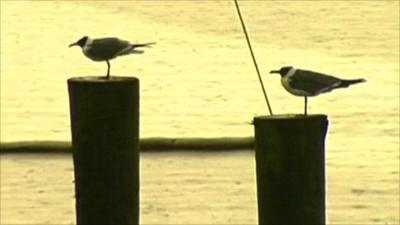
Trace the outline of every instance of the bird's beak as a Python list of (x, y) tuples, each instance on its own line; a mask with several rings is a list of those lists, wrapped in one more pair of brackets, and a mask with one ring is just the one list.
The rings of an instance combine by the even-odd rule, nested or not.
[(269, 72), (272, 73), (278, 73), (279, 75), (280, 71), (278, 70), (273, 70)]
[(70, 47), (77, 46), (78, 45), (77, 41), (76, 43), (73, 43), (68, 46)]

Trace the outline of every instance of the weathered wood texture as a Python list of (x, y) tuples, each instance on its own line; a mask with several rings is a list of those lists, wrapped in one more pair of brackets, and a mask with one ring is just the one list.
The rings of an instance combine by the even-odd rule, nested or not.
[(92, 77), (72, 78), (68, 80), (72, 135), (72, 144), (75, 178), (77, 225), (83, 225), (121, 224), (128, 225), (139, 224), (139, 82), (138, 78), (114, 77), (108, 80)]
[(254, 118), (255, 134), (255, 144), (256, 166), (257, 182), (258, 210), (259, 224), (266, 225), (324, 225), (326, 220), (325, 215), (325, 151), (324, 146), (328, 123), (327, 116), (323, 115), (310, 115), (308, 116), (282, 116), (260, 117)]

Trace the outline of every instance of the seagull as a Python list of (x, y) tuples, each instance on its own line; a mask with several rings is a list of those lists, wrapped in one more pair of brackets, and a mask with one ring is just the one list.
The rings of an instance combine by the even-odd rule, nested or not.
[(317, 72), (307, 70), (297, 69), (291, 66), (286, 66), (277, 70), (273, 70), (269, 73), (277, 73), (281, 75), (281, 82), (284, 88), (290, 93), (296, 96), (301, 96), (305, 97), (304, 115), (307, 115), (307, 97), (316, 96), (323, 93), (329, 92), (334, 89), (339, 88), (346, 88), (354, 84), (367, 81), (364, 79), (352, 79), (350, 80), (342, 79), (329, 75)]
[(136, 48), (143, 47), (151, 47), (155, 42), (140, 44), (133, 44), (127, 41), (117, 38), (113, 37), (96, 39), (92, 39), (87, 36), (84, 36), (76, 42), (69, 45), (69, 47), (80, 46), (85, 56), (94, 61), (106, 61), (108, 67), (107, 72), (106, 79), (109, 79), (110, 75), (110, 65), (109, 61), (119, 56), (131, 54), (140, 54), (144, 52), (143, 50), (139, 50)]

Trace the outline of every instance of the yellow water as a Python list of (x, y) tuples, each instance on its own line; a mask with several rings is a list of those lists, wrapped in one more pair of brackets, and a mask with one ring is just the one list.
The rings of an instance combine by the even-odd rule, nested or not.
[[(178, 137), (253, 136), (253, 128), (249, 123), (255, 115), (268, 114), (234, 6), (233, 1), (1, 1), (1, 108), (0, 135), (1, 141), (35, 140), (70, 140), (68, 99), (66, 80), (74, 76), (106, 74), (106, 64), (89, 61), (78, 48), (68, 48), (69, 44), (86, 35), (93, 37), (116, 36), (134, 42), (156, 41), (157, 45), (140, 55), (122, 57), (112, 61), (111, 75), (136, 76), (141, 79), (141, 137), (167, 136)], [(309, 113), (326, 113), (331, 121), (327, 141), (328, 181), (334, 185), (332, 202), (345, 202), (348, 195), (353, 195), (352, 201), (372, 204), (363, 209), (343, 207), (338, 213), (350, 214), (347, 218), (359, 218), (354, 221), (372, 224), (397, 224), (399, 220), (399, 1), (247, 1), (240, 4), (273, 108), (275, 113), (302, 113), (304, 101), (287, 93), (281, 86), (278, 76), (270, 75), (268, 71), (289, 64), (299, 67), (333, 74), (345, 78), (366, 78), (368, 82), (313, 98), (309, 102)], [(376, 214), (375, 219), (361, 220), (369, 214)]]
[[(138, 76), (141, 80), (141, 137), (160, 136), (252, 136), (252, 126), (248, 124), (254, 115), (266, 114), (267, 110), (232, 1), (137, 1), (131, 2), (81, 1), (2, 1), (1, 34), (1, 141), (7, 141), (39, 139), (54, 140), (69, 140), (69, 114), (66, 79), (74, 76), (91, 75), (105, 75), (107, 64), (89, 61), (78, 48), (67, 48), (68, 44), (85, 35), (95, 37), (116, 36), (135, 42), (155, 41), (159, 43), (141, 55), (128, 56), (112, 61), (112, 75)], [(369, 82), (344, 90), (339, 90), (310, 100), (310, 113), (328, 113), (333, 124), (330, 129), (348, 137), (346, 126), (366, 126), (356, 132), (373, 134), (373, 136), (393, 135), (397, 132), (399, 88), (399, 39), (398, 1), (341, 1), (294, 2), (252, 1), (241, 3), (242, 9), (272, 104), (275, 113), (302, 113), (303, 100), (287, 93), (281, 86), (278, 76), (268, 74), (270, 70), (289, 64), (302, 68), (326, 72), (346, 78), (366, 78)]]

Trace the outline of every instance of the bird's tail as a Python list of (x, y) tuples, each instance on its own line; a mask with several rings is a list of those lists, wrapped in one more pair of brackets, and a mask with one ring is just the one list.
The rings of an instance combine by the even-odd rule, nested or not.
[(151, 46), (157, 43), (155, 42), (148, 42), (150, 43), (136, 44), (132, 44), (132, 48), (143, 47), (153, 47)]
[(156, 44), (156, 42), (149, 42), (151, 43), (137, 44), (133, 44), (122, 51), (121, 50), (120, 55), (133, 54), (131, 53), (136, 54), (141, 54), (145, 52), (142, 50), (137, 49), (137, 48), (144, 47), (152, 47), (150, 46)]
[(365, 79), (354, 79), (350, 80), (342, 80), (340, 86), (341, 87), (347, 87), (351, 85), (363, 82), (367, 82), (366, 81)]

